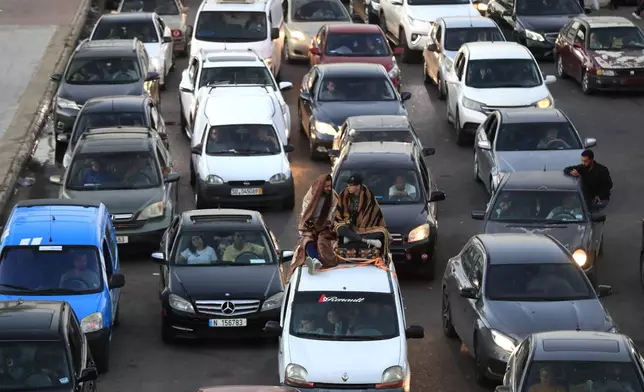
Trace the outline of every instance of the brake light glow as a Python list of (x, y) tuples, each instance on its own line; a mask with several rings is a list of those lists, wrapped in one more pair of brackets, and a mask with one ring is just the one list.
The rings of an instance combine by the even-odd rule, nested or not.
[(180, 37), (182, 34), (180, 30), (172, 30), (172, 36), (175, 37)]

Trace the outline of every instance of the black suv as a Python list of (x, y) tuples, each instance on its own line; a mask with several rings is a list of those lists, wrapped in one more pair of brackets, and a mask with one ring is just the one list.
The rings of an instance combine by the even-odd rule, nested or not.
[[(430, 171), (424, 161), (423, 149), (414, 143), (388, 142), (362, 142), (348, 144), (342, 151), (332, 172), (334, 189), (339, 193), (345, 189), (349, 178), (354, 174), (360, 174), (364, 180), (364, 184), (372, 191), (381, 207), (388, 230), (392, 237), (391, 250), (393, 261), (398, 265), (404, 265), (417, 269), (425, 278), (434, 279), (434, 250), (437, 237), (436, 202), (445, 200), (445, 194), (437, 189)], [(425, 153), (433, 153), (432, 149)]]
[(82, 331), (74, 311), (68, 303), (63, 301), (19, 301), (0, 301), (2, 312), (0, 319), (0, 351), (3, 357), (3, 366), (10, 363), (18, 371), (23, 370), (24, 376), (14, 377), (5, 373), (0, 382), (3, 390), (34, 391), (44, 389), (54, 389), (58, 391), (94, 392), (97, 390), (95, 381), (98, 377), (98, 372), (95, 367), (85, 335)]
[(293, 251), (281, 251), (275, 236), (268, 228), (260, 213), (256, 211), (231, 209), (203, 209), (185, 212), (174, 219), (161, 241), (161, 251), (152, 255), (153, 260), (160, 264), (160, 294), (162, 310), (162, 339), (167, 343), (179, 338), (260, 336), (267, 321), (278, 321), (282, 304), (287, 264), (292, 259)]
[[(155, 101), (148, 96), (116, 96), (112, 97), (101, 97), (89, 99), (80, 111), (75, 121), (71, 135), (63, 134), (57, 135), (57, 142), (63, 142), (68, 143), (68, 147), (63, 158), (64, 167), (68, 167), (74, 149), (79, 139), (83, 133), (90, 129), (113, 127), (117, 129), (121, 127), (145, 127), (156, 131), (163, 140), (167, 148), (169, 148), (165, 122)], [(60, 161), (58, 155), (55, 160)]]
[[(147, 71), (151, 68), (147, 52), (140, 40), (125, 40), (83, 41), (77, 46), (66, 67), (64, 74), (53, 74), (51, 79), (59, 84), (53, 107), (55, 134), (70, 134), (76, 117), (79, 111), (88, 99), (96, 97), (120, 95), (149, 95), (158, 103), (160, 98), (159, 91), (159, 73)], [(56, 149), (65, 149), (63, 143), (56, 141)]]
[(50, 181), (55, 184), (61, 185), (60, 198), (91, 202), (103, 202), (111, 213), (119, 244), (137, 243), (156, 247), (161, 237), (177, 212), (178, 186), (179, 174), (172, 171), (172, 161), (170, 155), (158, 133), (146, 128), (102, 128), (86, 131), (81, 137), (73, 154), (63, 180), (58, 176), (51, 176)]

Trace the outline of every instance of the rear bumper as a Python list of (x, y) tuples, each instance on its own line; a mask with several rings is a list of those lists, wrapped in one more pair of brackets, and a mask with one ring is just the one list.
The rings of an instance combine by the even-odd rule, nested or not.
[[(228, 184), (214, 185), (207, 185), (203, 180), (199, 180), (199, 184), (198, 191), (200, 195), (208, 204), (217, 205), (248, 206), (270, 206), (278, 203), (282, 203), (294, 196), (294, 181), (292, 176), (286, 182), (273, 184), (267, 182), (262, 185), (245, 187), (239, 186), (232, 186)], [(263, 194), (257, 195), (232, 196), (231, 193), (233, 188), (261, 188)]]
[(597, 76), (595, 75), (590, 77), (591, 88), (599, 90), (612, 91), (644, 91), (644, 76)]
[(172, 217), (172, 213), (167, 213), (162, 219), (152, 219), (145, 221), (132, 220), (124, 222), (115, 221), (114, 224), (117, 237), (123, 237), (127, 237), (127, 242), (119, 242), (119, 245), (125, 245), (132, 244), (141, 245), (145, 244), (150, 245), (159, 245), (161, 238), (170, 224)]
[(436, 238), (436, 234), (422, 241), (411, 243), (403, 241), (391, 241), (390, 250), (393, 261), (396, 265), (413, 268), (419, 266), (433, 264), (433, 254)]

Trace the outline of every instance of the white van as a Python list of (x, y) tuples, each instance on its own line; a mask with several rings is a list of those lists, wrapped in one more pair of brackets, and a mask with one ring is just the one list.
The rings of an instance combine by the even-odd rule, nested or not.
[(282, 31), (284, 21), (281, 0), (204, 0), (197, 11), (191, 44), (191, 55), (193, 56), (201, 50), (209, 51), (218, 50), (246, 50), (250, 49), (262, 57), (278, 80), (281, 68), (281, 55), (284, 42)]

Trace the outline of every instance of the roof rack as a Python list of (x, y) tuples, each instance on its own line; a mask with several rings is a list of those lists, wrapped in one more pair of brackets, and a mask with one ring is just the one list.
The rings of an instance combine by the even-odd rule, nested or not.
[(214, 90), (218, 88), (235, 87), (258, 87), (263, 88), (265, 92), (270, 93), (270, 92), (267, 85), (261, 84), (209, 84), (204, 87), (210, 88), (209, 89), (208, 94), (209, 94)]
[(190, 218), (191, 221), (196, 224), (201, 223), (224, 222), (248, 223), (252, 223), (253, 216), (249, 215), (191, 215)]
[(81, 135), (81, 139), (85, 139), (89, 136), (99, 135), (103, 135), (110, 134), (108, 135), (119, 134), (145, 134), (152, 137), (152, 130), (148, 128), (142, 127), (132, 127), (116, 126), (114, 127), (110, 127), (92, 128), (85, 132)]
[(91, 207), (96, 208), (100, 207), (101, 202), (80, 202), (75, 200), (59, 199), (32, 199), (28, 200), (24, 200), (20, 201), (16, 204), (16, 207), (26, 207), (51, 206), (71, 206), (89, 208)]

